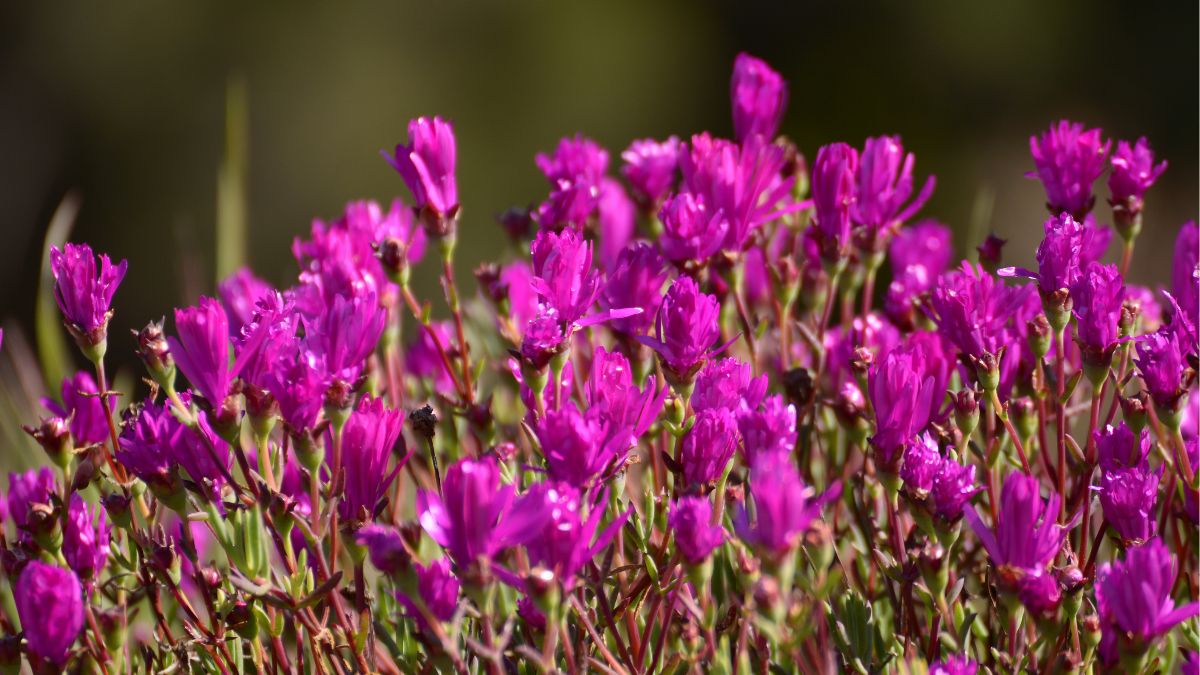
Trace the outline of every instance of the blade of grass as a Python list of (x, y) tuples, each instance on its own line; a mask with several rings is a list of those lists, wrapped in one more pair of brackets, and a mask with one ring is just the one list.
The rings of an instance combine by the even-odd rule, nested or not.
[(48, 254), (51, 246), (62, 247), (67, 240), (75, 222), (81, 203), (78, 193), (73, 191), (67, 193), (60, 202), (51, 219), (42, 249), (42, 260), (39, 277), (35, 310), (35, 339), (38, 357), (43, 377), (46, 382), (60, 382), (70, 369), (70, 351), (64, 335), (62, 320), (54, 296), (54, 281)]
[(230, 77), (227, 83), (226, 94), (225, 141), (224, 152), (217, 176), (216, 235), (216, 277), (218, 282), (228, 277), (245, 264), (246, 260), (248, 132), (248, 113), (247, 88), (244, 78), (235, 75)]

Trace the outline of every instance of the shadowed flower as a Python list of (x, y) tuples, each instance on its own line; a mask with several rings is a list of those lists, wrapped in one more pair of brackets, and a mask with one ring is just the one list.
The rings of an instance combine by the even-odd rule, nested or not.
[(761, 135), (769, 141), (777, 135), (788, 100), (788, 87), (782, 77), (765, 62), (742, 51), (735, 59), (730, 88), (734, 131), (734, 136), (740, 143), (754, 135)]
[[(667, 392), (667, 387), (657, 388), (653, 378), (648, 380), (644, 389), (635, 385), (629, 363), (624, 355), (597, 347), (593, 356), (591, 372), (585, 386), (585, 393), (588, 406), (598, 411), (600, 420), (617, 428), (628, 428), (636, 438), (640, 438), (656, 420), (662, 409)], [(568, 390), (571, 384), (564, 381), (563, 389)]]
[(171, 449), (181, 426), (171, 413), (148, 398), (144, 403), (130, 407), (125, 413), (115, 458), (141, 480), (153, 488), (166, 487), (169, 482), (169, 472), (175, 464)]
[(656, 320), (655, 337), (639, 336), (638, 340), (657, 352), (669, 380), (674, 384), (689, 384), (703, 365), (712, 348), (720, 336), (719, 320), (720, 304), (715, 297), (702, 293), (693, 279), (684, 276), (674, 282), (664, 298)]
[[(421, 601), (436, 620), (443, 622), (450, 621), (454, 617), (458, 602), (460, 583), (451, 570), (450, 560), (442, 556), (425, 567), (419, 563), (412, 564), (417, 580), (417, 588)], [(427, 628), (426, 620), (414, 601), (402, 592), (397, 592), (397, 598), (406, 609), (408, 614), (414, 617), (422, 628)]]
[(600, 477), (611, 467), (621, 463), (633, 444), (634, 439), (628, 428), (616, 428), (612, 425), (601, 421), (598, 408), (591, 408), (587, 415), (580, 412), (573, 402), (557, 410), (548, 411), (537, 429), (537, 434), (550, 476), (554, 479), (579, 488), (587, 486)]
[(261, 298), (275, 292), (274, 287), (254, 274), (249, 268), (243, 267), (218, 284), (218, 294), (227, 314), (232, 320), (230, 324), (231, 336), (239, 335), (242, 327), (253, 322), (256, 312), (256, 305)]
[(910, 218), (927, 202), (933, 191), (936, 181), (932, 175), (927, 179), (918, 195), (906, 205), (914, 190), (913, 169), (915, 158), (912, 153), (905, 153), (899, 136), (881, 136), (866, 139), (857, 173), (857, 200), (853, 209), (853, 220), (865, 230), (863, 234), (869, 250), (874, 250), (876, 240), (885, 230)]
[(236, 372), (230, 365), (230, 334), (227, 316), (224, 309), (218, 301), (207, 297), (201, 297), (198, 305), (175, 310), (176, 330), (179, 337), (167, 336), (170, 352), (179, 370), (214, 409), (220, 407), (224, 401)]
[(753, 520), (745, 506), (741, 507), (735, 520), (735, 527), (739, 536), (761, 554), (771, 559), (776, 560), (795, 548), (813, 521), (817, 519), (823, 506), (839, 497), (841, 493), (840, 484), (835, 484), (819, 497), (814, 498), (812, 490), (803, 483), (795, 467), (787, 456), (775, 455), (762, 455), (751, 469), (749, 480), (749, 490), (754, 502)]
[(736, 450), (738, 438), (737, 424), (732, 412), (724, 408), (713, 408), (700, 411), (696, 414), (694, 423), (683, 439), (678, 460), (686, 484), (703, 486), (716, 481), (722, 474)]
[(112, 299), (127, 270), (127, 261), (123, 260), (114, 266), (106, 254), (99, 255), (99, 271), (92, 249), (86, 244), (65, 243), (61, 250), (52, 246), (50, 252), (51, 271), (55, 279), (55, 298), (60, 309), (77, 340), (82, 340), (89, 346), (97, 345), (105, 340)]
[(50, 412), (59, 417), (70, 420), (70, 431), (76, 445), (88, 445), (104, 443), (109, 437), (109, 428), (97, 386), (91, 375), (84, 371), (79, 371), (72, 377), (63, 380), (61, 389), (62, 405), (49, 398), (43, 398), (42, 403)]
[(54, 472), (48, 466), (37, 469), (30, 469), (24, 473), (9, 473), (9, 489), (6, 497), (8, 513), (16, 526), (20, 539), (26, 541), (30, 539), (29, 531), (31, 507), (37, 504), (50, 504), (52, 494), (56, 494), (57, 490)]
[(365, 520), (372, 520), (377, 505), (408, 457), (401, 444), (399, 455), (403, 457), (389, 473), (388, 468), (389, 460), (397, 443), (403, 443), (401, 433), (405, 418), (405, 411), (386, 408), (382, 399), (364, 396), (348, 419), (342, 432), (342, 468), (345, 481), (345, 491), (338, 505), (343, 522), (359, 521), (365, 512)]
[(931, 280), (948, 268), (954, 252), (951, 241), (951, 230), (941, 223), (933, 220), (922, 220), (910, 226), (899, 229), (889, 245), (888, 256), (894, 273), (900, 273), (914, 266), (924, 267)]
[(405, 353), (404, 364), (408, 373), (423, 381), (432, 382), (435, 391), (448, 395), (454, 391), (454, 379), (441, 355), (431, 333), (435, 333), (444, 349), (452, 349), (454, 344), (454, 328), (448, 321), (431, 321), (427, 328), (422, 328), (414, 338)]
[(1160, 539), (1155, 538), (1143, 545), (1129, 548), (1123, 561), (1102, 564), (1097, 571), (1095, 586), (1098, 612), (1103, 626), (1100, 654), (1102, 661), (1113, 664), (1124, 654), (1140, 654), (1151, 647), (1155, 641), (1179, 623), (1195, 616), (1200, 612), (1200, 604), (1193, 602), (1176, 608), (1171, 596), (1176, 579), (1177, 562)]
[(1148, 392), (1162, 415), (1178, 412), (1187, 393), (1184, 382), (1186, 365), (1184, 347), (1177, 332), (1169, 326), (1155, 333), (1140, 337), (1136, 346), (1138, 371)]
[(69, 651), (84, 625), (83, 591), (79, 579), (70, 570), (34, 560), (25, 567), (13, 587), (13, 598), (30, 655), (46, 660), (59, 667), (65, 665)]
[(1200, 232), (1195, 221), (1188, 221), (1182, 225), (1176, 239), (1172, 267), (1172, 295), (1183, 314), (1179, 319), (1190, 325), (1189, 334), (1196, 337), (1196, 329), (1200, 324)]
[(441, 218), (453, 217), (459, 208), (455, 173), (456, 155), (456, 141), (451, 124), (438, 117), (420, 117), (410, 121), (408, 127), (409, 145), (398, 144), (392, 154), (382, 151), (383, 155), (402, 177), (413, 196), (417, 209), (428, 209)]
[(1111, 141), (1102, 141), (1100, 129), (1084, 130), (1084, 125), (1063, 120), (1053, 125), (1039, 137), (1030, 137), (1030, 149), (1037, 170), (1026, 175), (1041, 180), (1047, 196), (1047, 206), (1053, 214), (1066, 212), (1081, 220), (1093, 206), (1092, 186), (1104, 170)]
[(1084, 364), (1100, 367), (1106, 372), (1111, 363), (1119, 335), (1119, 323), (1125, 296), (1125, 289), (1121, 275), (1116, 265), (1103, 265), (1092, 261), (1071, 287), (1073, 311), (1076, 321), (1076, 341), (1080, 348)]
[(680, 142), (677, 137), (672, 136), (662, 142), (649, 139), (636, 140), (620, 155), (625, 162), (620, 171), (632, 188), (635, 195), (645, 207), (651, 207), (658, 202), (672, 189), (676, 180)]
[(876, 431), (870, 440), (877, 453), (876, 460), (883, 471), (894, 472), (902, 449), (929, 423), (936, 393), (934, 378), (929, 375), (924, 350), (912, 345), (906, 345), (890, 351), (882, 360), (875, 361), (868, 372), (869, 397), (876, 416)]
[(924, 433), (905, 446), (899, 476), (904, 482), (906, 490), (919, 500), (924, 499), (930, 492), (941, 469), (943, 461), (937, 441), (928, 433)]
[(1057, 525), (1056, 520), (1060, 505), (1060, 496), (1054, 492), (1045, 504), (1039, 493), (1039, 483), (1036, 478), (1018, 471), (1008, 474), (1000, 495), (999, 518), (992, 530), (986, 527), (972, 506), (964, 506), (963, 514), (977, 536), (988, 552), (997, 575), (1003, 585), (1016, 592), (1027, 607), (1038, 612), (1048, 609), (1047, 604), (1056, 601), (1057, 585), (1049, 586), (1043, 577), (1048, 576), (1047, 567), (1062, 547), (1068, 531), (1078, 522), (1078, 516), (1065, 526)]
[(1154, 509), (1163, 467), (1154, 472), (1149, 465), (1149, 456), (1153, 443), (1147, 430), (1143, 430), (1139, 439), (1122, 421), (1116, 429), (1109, 425), (1104, 431), (1096, 431), (1094, 437), (1101, 473), (1097, 490), (1105, 518), (1109, 525), (1127, 544), (1140, 544), (1154, 535), (1156, 528)]
[(686, 192), (675, 195), (665, 202), (659, 213), (659, 218), (664, 228), (658, 243), (664, 256), (673, 261), (706, 261), (721, 249), (729, 228), (728, 220), (722, 210), (709, 208), (702, 197)]
[(684, 496), (677, 500), (672, 506), (668, 516), (668, 526), (673, 533), (678, 552), (690, 565), (696, 565), (705, 561), (717, 547), (723, 543), (725, 536), (724, 528), (712, 523), (712, 508), (708, 497)]
[(599, 298), (601, 306), (608, 311), (629, 308), (640, 308), (641, 313), (611, 321), (612, 329), (630, 336), (644, 335), (652, 324), (662, 301), (662, 289), (668, 277), (668, 273), (665, 262), (653, 245), (646, 242), (636, 242), (622, 250)]
[(725, 409), (733, 412), (756, 409), (766, 393), (768, 385), (766, 373), (755, 378), (752, 365), (732, 357), (710, 360), (696, 378), (695, 385), (690, 401), (692, 408), (697, 412), (712, 409)]
[(619, 255), (632, 240), (636, 224), (636, 207), (620, 182), (612, 178), (606, 177), (601, 180), (597, 208), (598, 249), (599, 265), (606, 270), (611, 270), (616, 263)]
[(975, 478), (976, 467), (972, 464), (961, 465), (948, 457), (942, 460), (934, 477), (927, 502), (935, 516), (946, 522), (955, 523), (962, 515), (964, 507), (974, 496), (983, 490), (983, 486), (976, 485)]
[(359, 528), (355, 535), (355, 540), (358, 545), (366, 548), (372, 565), (381, 572), (387, 575), (395, 575), (407, 570), (411, 562), (411, 557), (404, 543), (401, 535), (395, 527), (375, 524), (370, 524)]
[(752, 466), (760, 455), (777, 453), (788, 455), (794, 450), (797, 440), (796, 420), (797, 416), (795, 405), (788, 403), (779, 394), (764, 398), (761, 408), (744, 408), (737, 411), (738, 428), (743, 442), (742, 447), (746, 464)]
[(812, 190), (815, 213), (815, 230), (822, 259), (830, 263), (837, 262), (848, 254), (851, 230), (851, 217), (856, 200), (856, 185), (859, 159), (857, 150), (845, 143), (836, 143), (820, 147), (813, 167)]
[(103, 569), (109, 556), (110, 529), (104, 508), (86, 506), (79, 494), (74, 494), (71, 499), (63, 532), (62, 553), (69, 566), (83, 579), (94, 579)]
[(377, 297), (374, 292), (352, 297), (338, 296), (313, 323), (305, 323), (309, 346), (321, 359), (327, 385), (340, 381), (353, 385), (360, 377), (364, 361), (372, 354), (383, 332), (387, 319), (387, 311), (379, 305)]
[(1127, 141), (1118, 141), (1117, 148), (1110, 158), (1112, 169), (1108, 179), (1108, 185), (1110, 192), (1110, 203), (1115, 207), (1119, 206), (1132, 213), (1137, 213), (1141, 211), (1144, 194), (1157, 180), (1167, 168), (1167, 160), (1155, 165), (1154, 155), (1145, 137), (1140, 137), (1132, 147)]
[(608, 153), (596, 143), (581, 135), (561, 139), (553, 154), (538, 153), (534, 161), (553, 187), (550, 198), (537, 208), (537, 220), (543, 228), (559, 229), (569, 224), (581, 229), (598, 207), (602, 180), (608, 164)]

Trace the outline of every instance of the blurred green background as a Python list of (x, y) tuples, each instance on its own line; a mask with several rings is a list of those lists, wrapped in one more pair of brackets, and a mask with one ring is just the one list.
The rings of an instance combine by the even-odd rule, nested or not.
[[(68, 189), (77, 191), (82, 205), (72, 238), (129, 260), (129, 274), (117, 297), (110, 355), (130, 363), (128, 330), (213, 287), (217, 176), (224, 146), (227, 81), (239, 77), (248, 91), (248, 257), (260, 274), (277, 283), (290, 282), (296, 270), (288, 246), (316, 217), (335, 218), (347, 200), (408, 194), (377, 151), (404, 139), (406, 120), (420, 114), (440, 114), (456, 122), (460, 157), (462, 283), (480, 260), (496, 256), (504, 241), (491, 216), (509, 206), (540, 200), (548, 190), (532, 159), (563, 135), (581, 131), (609, 147), (615, 170), (620, 152), (632, 138), (711, 131), (730, 134), (728, 81), (734, 54), (745, 49), (771, 62), (791, 83), (791, 104), (783, 127), (810, 159), (820, 144), (840, 139), (859, 145), (867, 135), (898, 132), (917, 155), (919, 174), (937, 173), (938, 190), (924, 212), (956, 227), (960, 254), (970, 251), (987, 228), (1009, 238), (1008, 260), (1029, 264), (1044, 215), (1040, 185), (1022, 177), (1031, 168), (1027, 138), (1061, 116), (1103, 126), (1110, 136), (1131, 139), (1143, 133), (1172, 166), (1147, 200), (1146, 229), (1130, 276), (1144, 283), (1164, 282), (1176, 227), (1197, 212), (1197, 3), (1131, 3), (1118, 1), (865, 3), (571, 2), (276, 3), (142, 1), (106, 3), (77, 1), (5, 3), (0, 12), (0, 212), (5, 240), (0, 249), (0, 314), (9, 324), (30, 325), (43, 236), (54, 209)], [(435, 295), (430, 268), (417, 284), (427, 298)], [(1109, 220), (1101, 186), (1098, 216)]]

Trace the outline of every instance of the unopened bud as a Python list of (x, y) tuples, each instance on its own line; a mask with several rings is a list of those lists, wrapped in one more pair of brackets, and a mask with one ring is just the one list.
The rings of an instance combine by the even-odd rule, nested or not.
[(431, 405), (426, 405), (421, 408), (411, 411), (408, 418), (414, 434), (428, 441), (432, 441), (436, 432), (438, 418)]
[(163, 319), (156, 322), (152, 321), (139, 331), (132, 332), (138, 344), (134, 352), (141, 359), (152, 379), (162, 388), (168, 390), (173, 389), (176, 370), (175, 364), (168, 347), (163, 330)]
[(784, 375), (784, 389), (789, 400), (799, 408), (804, 408), (814, 400), (816, 393), (816, 385), (809, 370), (801, 367), (787, 371)]
[(1032, 320), (1028, 322), (1027, 326), (1028, 342), (1031, 350), (1038, 361), (1040, 361), (1045, 358), (1049, 351), (1052, 339), (1051, 327), (1044, 314), (1039, 314)]
[(1122, 415), (1125, 422), (1136, 435), (1140, 435), (1147, 423), (1147, 414), (1150, 403), (1146, 391), (1140, 391), (1128, 397), (1122, 396), (1118, 398), (1122, 411)]
[(402, 287), (407, 286), (410, 274), (408, 260), (408, 243), (397, 237), (392, 236), (386, 238), (377, 245), (376, 254), (385, 272), (392, 282)]
[(110, 521), (118, 527), (128, 529), (131, 525), (131, 506), (132, 498), (120, 492), (114, 492), (102, 496), (100, 501), (106, 512)]
[(512, 207), (497, 216), (496, 219), (513, 241), (520, 242), (527, 238), (531, 232), (533, 223), (530, 209), (526, 208)]
[(27, 426), (23, 428), (45, 451), (51, 460), (61, 468), (68, 467), (73, 456), (74, 446), (67, 420), (60, 417), (52, 417), (42, 421), (37, 428)]
[(998, 268), (1002, 260), (1002, 250), (1007, 241), (998, 237), (994, 234), (989, 234), (982, 244), (977, 247), (978, 257), (979, 264), (989, 273), (994, 274)]
[(1036, 431), (1038, 422), (1035, 412), (1035, 407), (1032, 400), (1028, 397), (1019, 397), (1010, 401), (1009, 410), (1013, 418), (1014, 425), (1023, 440), (1030, 439)]

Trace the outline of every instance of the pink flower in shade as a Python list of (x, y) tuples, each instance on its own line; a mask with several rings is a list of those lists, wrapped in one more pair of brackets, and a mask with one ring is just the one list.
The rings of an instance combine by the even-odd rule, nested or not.
[(614, 330), (627, 335), (644, 335), (653, 323), (663, 297), (662, 290), (669, 276), (665, 262), (653, 245), (646, 242), (636, 242), (626, 247), (620, 254), (615, 265), (610, 272), (599, 298), (601, 306), (610, 311), (626, 308), (639, 308), (641, 313), (612, 321), (610, 325)]
[(13, 598), (21, 624), (27, 648), (31, 656), (46, 660), (58, 667), (65, 665), (71, 647), (80, 633), (84, 623), (84, 603), (82, 586), (77, 576), (70, 570), (34, 560), (25, 567), (13, 587)]
[(644, 205), (651, 206), (659, 202), (674, 186), (678, 173), (678, 158), (681, 144), (677, 137), (673, 136), (661, 142), (650, 139), (635, 140), (621, 155), (624, 163), (620, 171), (632, 188), (637, 199)]
[(664, 256), (673, 261), (706, 261), (720, 250), (728, 231), (729, 223), (724, 211), (711, 209), (705, 202), (704, 198), (690, 193), (681, 193), (667, 200), (658, 214), (663, 228), (658, 244)]
[[(343, 522), (357, 521), (365, 513), (367, 521), (373, 519), (376, 507), (411, 453), (406, 451), (401, 433), (405, 418), (404, 410), (385, 408), (383, 400), (369, 396), (363, 397), (347, 421), (343, 430), (341, 466), (345, 480), (344, 494), (338, 504)], [(389, 473), (388, 468), (393, 453), (401, 457)], [(332, 462), (332, 456), (327, 455), (326, 459)]]
[(668, 525), (673, 533), (677, 550), (689, 564), (696, 565), (704, 562), (725, 539), (725, 532), (722, 527), (713, 524), (711, 503), (707, 497), (683, 496), (672, 505), (668, 517)]
[(859, 163), (858, 153), (853, 147), (842, 142), (820, 147), (813, 167), (812, 190), (815, 213), (815, 233), (822, 259), (832, 263), (848, 255), (850, 240), (852, 215), (858, 195), (856, 186)]
[(408, 122), (409, 145), (398, 144), (393, 153), (381, 152), (385, 158), (401, 176), (411, 192), (417, 209), (428, 209), (442, 218), (454, 217), (459, 207), (455, 172), (456, 160), (456, 142), (454, 132), (450, 123), (438, 117), (420, 117)]

